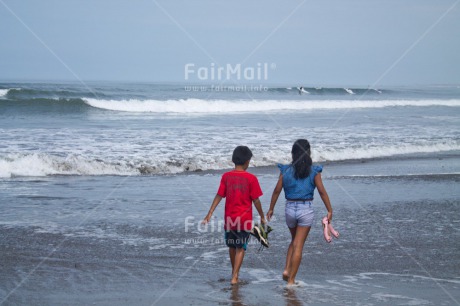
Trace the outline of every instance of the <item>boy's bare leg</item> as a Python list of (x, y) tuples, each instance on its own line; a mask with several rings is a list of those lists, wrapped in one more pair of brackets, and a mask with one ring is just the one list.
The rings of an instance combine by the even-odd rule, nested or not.
[(302, 256), (303, 247), (311, 227), (297, 227), (296, 234), (293, 243), (293, 249), (289, 269), (289, 274), (288, 285), (295, 285), (295, 278), (299, 268), (301, 262)]
[(292, 255), (293, 249), (293, 243), (295, 238), (296, 232), (296, 227), (293, 228), (289, 228), (291, 235), (291, 242), (288, 249), (286, 257), (286, 263), (283, 274), (283, 280), (288, 281), (289, 277), (289, 267)]
[(236, 284), (238, 283), (238, 279), (239, 271), (243, 261), (245, 253), (245, 250), (242, 248), (236, 248), (235, 250), (236, 254), (235, 255), (235, 259), (231, 284)]
[(229, 255), (232, 267), (232, 276), (233, 274), (234, 267), (235, 261), (236, 249), (234, 248), (229, 247)]

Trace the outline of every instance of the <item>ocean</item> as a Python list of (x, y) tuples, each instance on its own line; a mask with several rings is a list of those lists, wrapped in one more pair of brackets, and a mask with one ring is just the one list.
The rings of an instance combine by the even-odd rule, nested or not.
[[(301, 95), (296, 86), (152, 84), (93, 82), (88, 84), (64, 83), (0, 83), (0, 254), (0, 304), (69, 305), (81, 304), (124, 305), (169, 305), (174, 304), (199, 305), (459, 305), (460, 269), (460, 86), (401, 87), (397, 88), (305, 87)], [(262, 204), (266, 212), (278, 176), (277, 163), (289, 163), (292, 143), (299, 138), (306, 138), (311, 142), (313, 162), (324, 165), (323, 179), (334, 209), (333, 225), (342, 236), (328, 245), (324, 240), (319, 220), (326, 212), (319, 196), (315, 197), (316, 221), (304, 249), (304, 257), (298, 274), (299, 286), (289, 290), (280, 278), (290, 237), (285, 225), (282, 196), (277, 204), (269, 248), (260, 252), (254, 240), (249, 247), (241, 272), (242, 285), (230, 287), (230, 267), (220, 222), (223, 218), (223, 202), (217, 209), (211, 226), (204, 229), (198, 223), (205, 215), (215, 194), (222, 173), (232, 168), (231, 153), (236, 145), (249, 145), (254, 155), (248, 170), (258, 176), (263, 191)]]

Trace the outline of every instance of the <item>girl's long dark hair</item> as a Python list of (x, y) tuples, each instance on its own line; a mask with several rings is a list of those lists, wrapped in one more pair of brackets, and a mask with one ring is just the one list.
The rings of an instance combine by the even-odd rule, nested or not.
[(312, 164), (311, 154), (309, 141), (305, 139), (298, 139), (294, 144), (291, 151), (292, 155), (292, 160), (293, 158), (292, 164), (294, 168), (294, 177), (297, 179), (301, 179), (305, 178), (309, 176)]

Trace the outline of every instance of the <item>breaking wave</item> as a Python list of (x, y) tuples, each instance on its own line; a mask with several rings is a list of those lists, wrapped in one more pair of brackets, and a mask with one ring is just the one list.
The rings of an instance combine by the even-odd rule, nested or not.
[[(204, 156), (197, 151), (196, 156), (192, 153), (184, 157), (171, 156), (167, 154), (157, 157), (153, 160), (148, 158), (142, 159), (132, 156), (125, 156), (117, 158), (110, 156), (98, 158), (75, 155), (70, 155), (65, 157), (42, 153), (27, 153), (23, 154), (17, 153), (0, 156), (0, 177), (33, 176), (66, 175), (137, 175), (170, 174), (211, 170), (220, 170), (232, 168), (233, 166), (227, 155), (214, 155)], [(460, 151), (460, 142), (420, 145), (399, 145), (380, 147), (371, 147), (324, 149), (319, 152), (312, 152), (314, 162), (335, 161), (358, 160), (422, 153)], [(272, 166), (278, 163), (290, 163), (289, 157), (284, 149), (254, 148), (255, 155), (250, 165), (255, 167)]]
[(166, 113), (228, 113), (249, 112), (282, 111), (317, 110), (324, 109), (349, 109), (372, 108), (397, 107), (404, 107), (408, 106), (417, 107), (439, 106), (460, 107), (460, 100), (356, 100), (352, 101), (342, 100), (300, 100), (296, 101), (288, 100), (240, 100), (236, 101), (226, 100), (206, 100), (198, 99), (176, 100), (138, 100), (134, 99), (128, 100), (104, 100), (100, 99), (84, 98), (83, 101), (92, 107), (114, 111), (135, 112)]

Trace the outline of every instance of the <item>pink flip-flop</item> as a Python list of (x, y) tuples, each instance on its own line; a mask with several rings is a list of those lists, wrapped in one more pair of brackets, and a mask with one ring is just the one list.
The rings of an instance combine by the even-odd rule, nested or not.
[(335, 238), (339, 238), (339, 234), (340, 236), (339, 232), (334, 229), (331, 223), (329, 223), (328, 226), (330, 232)]
[(327, 242), (330, 243), (332, 240), (331, 233), (335, 238), (339, 238), (339, 232), (334, 229), (326, 216), (322, 219), (323, 231), (324, 237)]
[(322, 220), (323, 231), (325, 240), (329, 243), (333, 240), (332, 239), (330, 235), (329, 224), (329, 222), (326, 216)]

